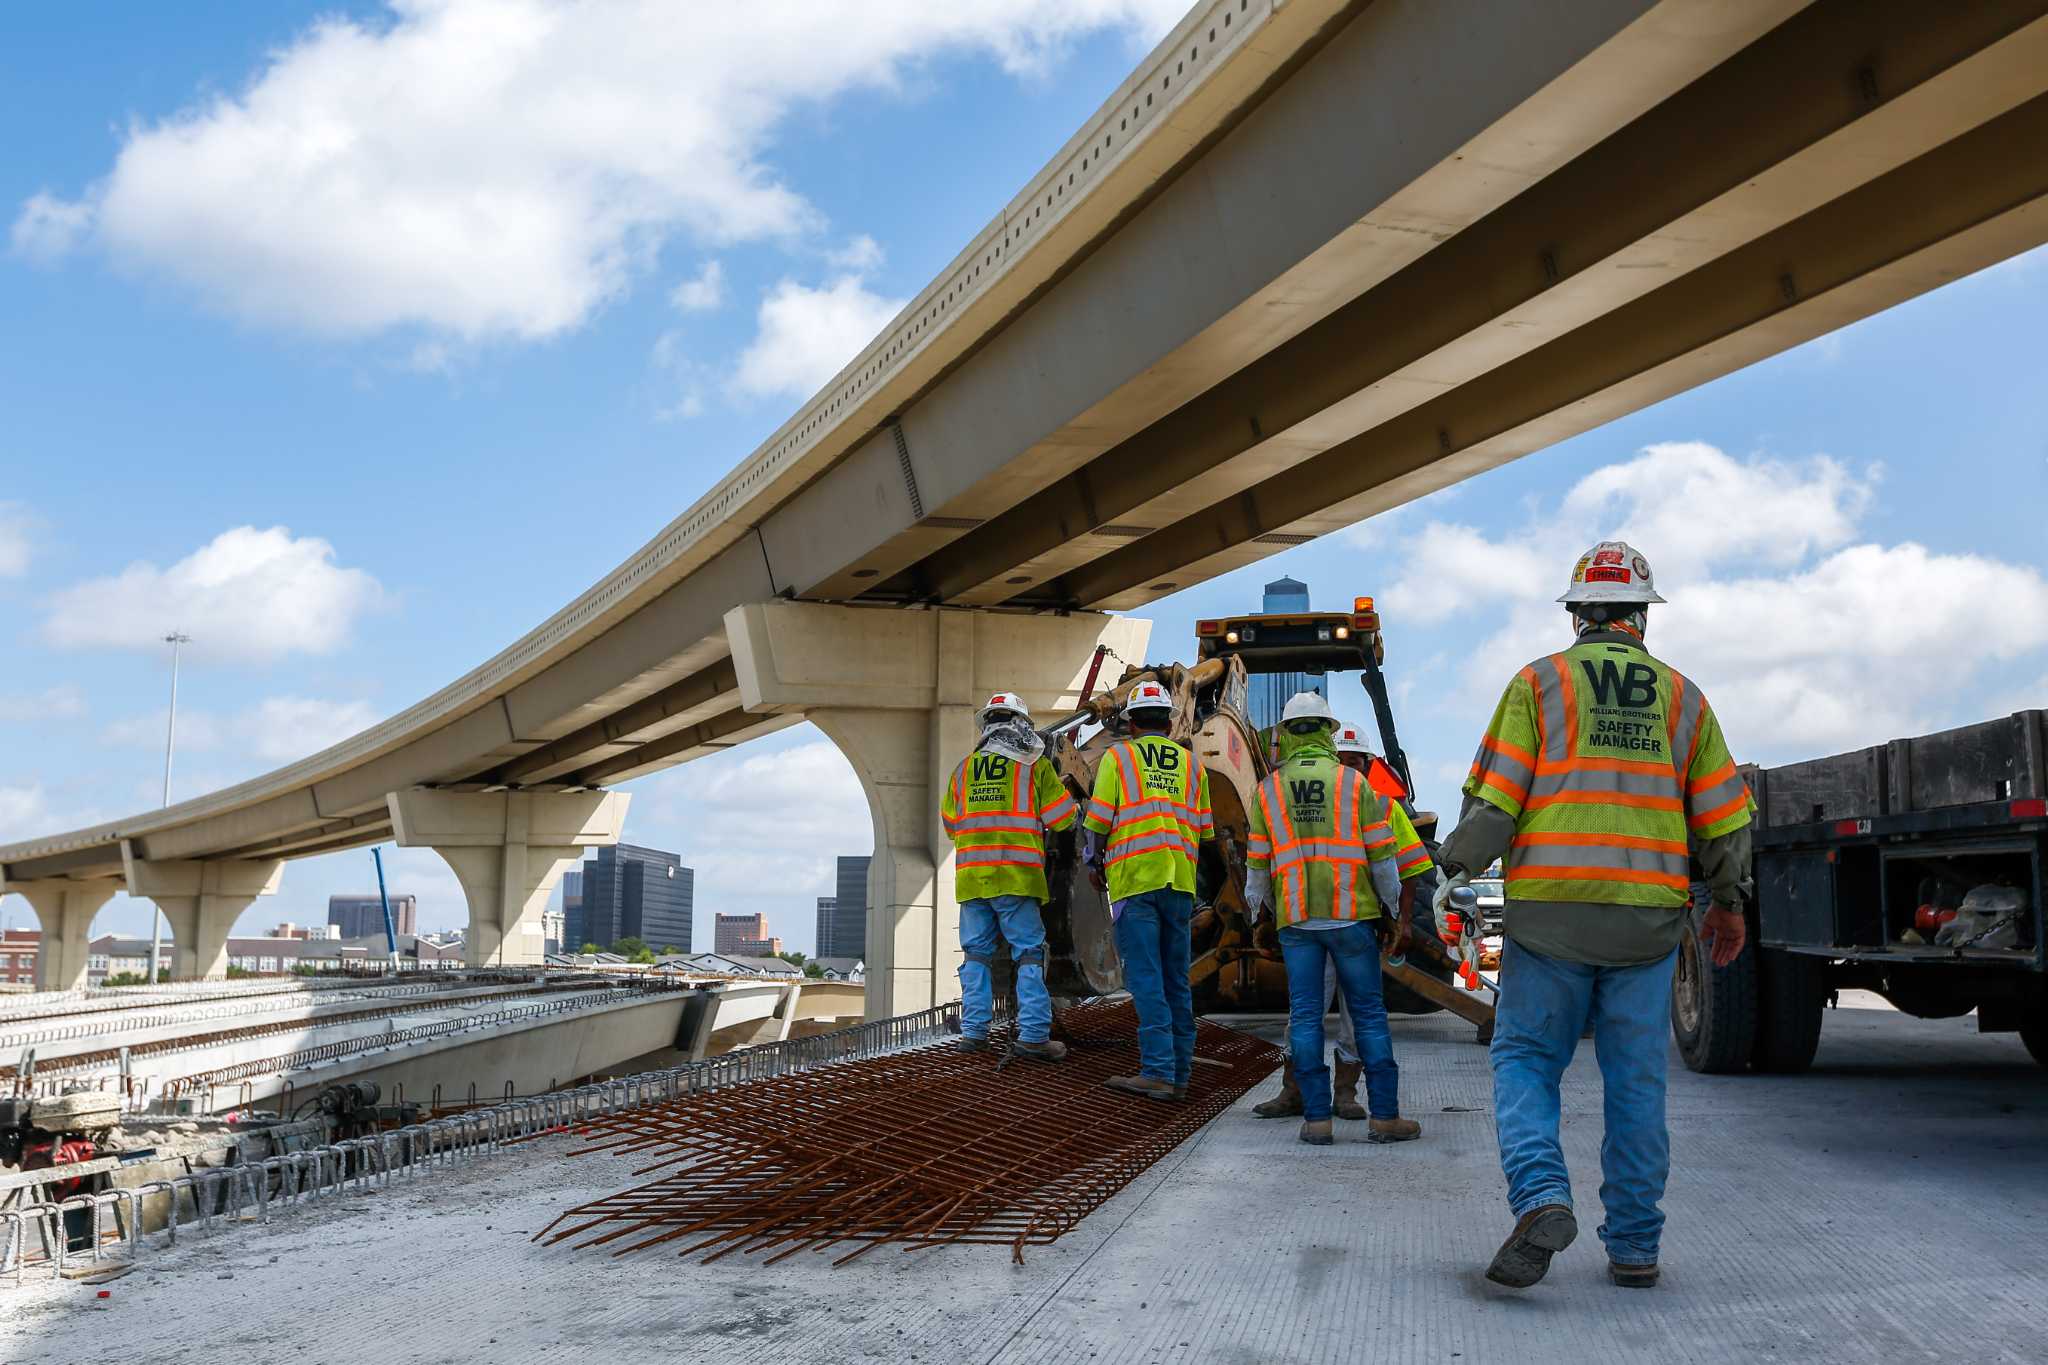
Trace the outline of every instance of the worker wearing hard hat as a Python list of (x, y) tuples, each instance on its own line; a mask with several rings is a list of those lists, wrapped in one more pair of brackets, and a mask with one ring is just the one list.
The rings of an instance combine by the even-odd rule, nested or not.
[(1184, 1099), (1191, 1079), (1195, 1034), (1190, 968), (1190, 928), (1199, 844), (1214, 837), (1207, 776), (1193, 752), (1170, 738), (1173, 699), (1161, 684), (1146, 679), (1131, 686), (1121, 712), (1132, 737), (1111, 745), (1102, 758), (1084, 821), (1083, 857), (1095, 885), (1109, 896), (1123, 978), (1137, 1012), (1140, 1075), (1109, 1078), (1108, 1086), (1162, 1101)]
[[(1398, 917), (1390, 930), (1384, 917), (1374, 923), (1384, 930), (1382, 946), (1389, 957), (1404, 957), (1411, 933), (1418, 880), (1433, 868), (1427, 849), (1396, 794), (1406, 791), (1383, 761), (1370, 751), (1358, 726), (1340, 721), (1333, 734), (1337, 763), (1364, 776), (1369, 787), (1387, 798), (1387, 815), (1395, 836), (1395, 862), (1402, 882)], [(1341, 1021), (1334, 1042), (1333, 1114), (1340, 1119), (1365, 1122), (1370, 1115), (1356, 1094), (1364, 1071), (1348, 1000), (1338, 984), (1334, 958), (1325, 967), (1323, 1000), (1335, 997)], [(1301, 1116), (1305, 1108), (1291, 1058), (1283, 1067), (1282, 1091), (1252, 1109), (1261, 1119)], [(1276, 725), (1275, 736), (1287, 736), (1287, 731)]]
[(1322, 696), (1304, 691), (1288, 701), (1281, 719), (1283, 761), (1260, 785), (1249, 813), (1247, 902), (1255, 921), (1272, 900), (1290, 993), (1289, 1051), (1304, 1110), (1299, 1140), (1315, 1146), (1334, 1142), (1332, 1080), (1323, 1055), (1327, 968), (1334, 966), (1367, 1088), (1368, 1141), (1385, 1143), (1417, 1138), (1421, 1125), (1398, 1114), (1398, 1076), (1381, 986), (1380, 945), (1372, 923), (1389, 907), (1405, 904), (1412, 913), (1413, 890), (1404, 893), (1396, 857), (1398, 843), (1391, 800), (1373, 790), (1359, 772), (1340, 763), (1333, 743), (1337, 722)]
[(999, 939), (1007, 942), (1016, 970), (1017, 1022), (1011, 1053), (1036, 1061), (1060, 1061), (1066, 1054), (1065, 1044), (1050, 1039), (1051, 1003), (1044, 976), (1045, 940), (1042, 907), (1048, 896), (1045, 832), (1069, 828), (1076, 819), (1077, 807), (1045, 755), (1044, 742), (1031, 725), (1027, 706), (1014, 693), (998, 692), (979, 709), (980, 739), (949, 780), (940, 808), (942, 822), (955, 847), (955, 894), (960, 907), (962, 1049), (985, 1051), (993, 1012), (992, 966)]
[[(1578, 637), (1572, 647), (1524, 667), (1508, 685), (1471, 768), (1459, 827), (1437, 854), (1448, 875), (1436, 898), (1439, 917), (1453, 887), (1505, 856), (1505, 939), (1492, 1056), (1497, 1134), (1515, 1225), (1486, 1275), (1511, 1288), (1535, 1284), (1578, 1231), (1559, 1140), (1559, 1083), (1584, 1029), (1591, 1027), (1604, 1088), (1603, 1238), (1615, 1284), (1639, 1288), (1656, 1284), (1670, 1146), (1665, 1123), (1666, 1033), (1675, 957), (1696, 913), (1699, 947), (1724, 967), (1742, 952), (1752, 801), (1701, 690), (1645, 649), (1647, 608), (1660, 602), (1646, 558), (1625, 542), (1600, 542), (1577, 562), (1563, 597)], [(1712, 905), (1691, 911), (1689, 856), (1703, 868)]]

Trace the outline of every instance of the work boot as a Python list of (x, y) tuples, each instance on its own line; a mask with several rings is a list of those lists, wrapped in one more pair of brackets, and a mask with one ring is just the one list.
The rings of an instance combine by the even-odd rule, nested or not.
[(1319, 1146), (1329, 1146), (1334, 1144), (1333, 1120), (1327, 1118), (1322, 1120), (1304, 1120), (1299, 1131), (1299, 1141), (1305, 1144)]
[(1017, 1057), (1044, 1062), (1057, 1062), (1065, 1059), (1068, 1050), (1066, 1044), (1055, 1040), (1037, 1042), (1014, 1041), (1011, 1045), (1011, 1054)]
[(963, 1053), (976, 1053), (985, 1052), (990, 1048), (986, 1037), (962, 1036), (957, 1043), (957, 1050)]
[(1172, 1102), (1175, 1098), (1172, 1082), (1161, 1079), (1139, 1075), (1135, 1076), (1115, 1076), (1107, 1079), (1104, 1083), (1106, 1087), (1164, 1102)]
[(1273, 1119), (1300, 1116), (1304, 1111), (1303, 1101), (1294, 1070), (1290, 1062), (1285, 1065), (1283, 1076), (1283, 1088), (1278, 1095), (1253, 1107), (1254, 1114), (1260, 1118)]
[(1621, 1287), (1642, 1288), (1656, 1287), (1659, 1279), (1659, 1265), (1654, 1262), (1646, 1264), (1627, 1264), (1610, 1261), (1609, 1266), (1610, 1278), (1614, 1284)]
[(1187, 1082), (1173, 1084), (1171, 1098), (1176, 1102), (1183, 1102), (1187, 1099), (1188, 1089)]
[(1531, 1210), (1520, 1218), (1507, 1240), (1503, 1243), (1486, 1272), (1486, 1279), (1508, 1287), (1523, 1288), (1532, 1286), (1543, 1278), (1553, 1255), (1569, 1246), (1576, 1236), (1577, 1224), (1572, 1210), (1563, 1204), (1547, 1204)]
[(1367, 1141), (1378, 1144), (1401, 1142), (1418, 1139), (1422, 1131), (1419, 1122), (1411, 1119), (1397, 1117), (1390, 1119), (1371, 1119)]
[(1365, 1120), (1369, 1113), (1357, 1100), (1357, 1087), (1364, 1073), (1360, 1062), (1348, 1062), (1339, 1058), (1336, 1063), (1334, 1077), (1334, 1113), (1336, 1117), (1352, 1121)]

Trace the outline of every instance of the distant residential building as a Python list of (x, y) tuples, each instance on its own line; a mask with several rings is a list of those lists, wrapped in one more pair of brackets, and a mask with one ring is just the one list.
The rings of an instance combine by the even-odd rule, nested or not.
[(40, 931), (29, 929), (8, 929), (0, 933), (0, 985), (34, 985), (41, 936)]
[[(352, 967), (378, 968), (388, 964), (390, 947), (381, 929), (374, 935), (349, 940), (300, 937), (230, 937), (227, 942), (227, 965), (240, 971), (263, 975), (292, 973), (299, 968), (327, 972)], [(101, 986), (109, 975), (146, 975), (149, 940), (106, 935), (92, 940), (88, 947), (87, 986)], [(396, 939), (402, 967), (463, 965), (462, 942), (442, 946), (406, 933)], [(173, 944), (165, 941), (160, 959), (160, 978), (168, 978), (172, 968)]]
[(561, 935), (562, 951), (571, 952), (578, 950), (583, 942), (583, 871), (579, 868), (564, 873), (562, 880), (562, 906), (563, 930)]
[(272, 929), (268, 936), (274, 938), (309, 939), (311, 935), (309, 929), (290, 922), (283, 922)]
[(787, 961), (777, 957), (740, 954), (726, 955), (746, 973), (774, 977), (800, 977), (804, 975), (802, 969)]
[(542, 915), (544, 942), (544, 954), (554, 954), (562, 951), (566, 930), (566, 915), (563, 910), (545, 909)]
[(597, 849), (597, 855), (584, 863), (580, 883), (580, 925), (570, 926), (565, 915), (566, 948), (580, 949), (586, 941), (606, 950), (623, 938), (637, 938), (658, 952), (665, 948), (690, 950), (694, 900), (694, 870), (681, 865), (675, 853), (625, 844)]
[[(343, 940), (383, 935), (385, 931), (383, 903), (375, 892), (330, 895), (327, 919)], [(417, 934), (417, 897), (411, 894), (399, 893), (389, 895), (393, 930), (400, 935)]]
[(818, 957), (810, 960), (819, 966), (821, 979), (833, 981), (854, 982), (864, 982), (865, 966), (861, 959), (849, 957)]
[(814, 951), (817, 956), (864, 957), (867, 949), (868, 884), (871, 856), (839, 856), (836, 869), (836, 895), (830, 898), (832, 909), (828, 918), (824, 909), (827, 898), (821, 898), (819, 904), (819, 927)]
[[(1248, 702), (1251, 722), (1255, 728), (1264, 729), (1278, 724), (1287, 701), (1304, 690), (1328, 697), (1327, 676), (1298, 672), (1253, 674), (1248, 681)], [(1265, 585), (1262, 609), (1265, 614), (1308, 613), (1311, 609), (1308, 585), (1289, 576)]]
[[(150, 939), (104, 935), (89, 941), (86, 982), (87, 987), (100, 986), (109, 975), (129, 974), (139, 977), (147, 977)], [(175, 943), (167, 934), (158, 948), (158, 978), (168, 979), (174, 963)]]

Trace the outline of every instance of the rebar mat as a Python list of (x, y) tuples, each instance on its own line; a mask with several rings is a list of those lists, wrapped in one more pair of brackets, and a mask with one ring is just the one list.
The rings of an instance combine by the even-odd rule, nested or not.
[(999, 1029), (986, 1053), (961, 1053), (951, 1042), (770, 1078), (586, 1122), (592, 1143), (574, 1154), (607, 1152), (658, 1157), (633, 1174), (660, 1176), (651, 1182), (567, 1211), (533, 1238), (551, 1245), (574, 1239), (576, 1248), (612, 1246), (614, 1256), (680, 1243), (678, 1254), (712, 1261), (733, 1253), (768, 1253), (766, 1264), (803, 1252), (849, 1247), (832, 1262), (838, 1266), (887, 1243), (915, 1249), (959, 1243), (1008, 1244), (1020, 1263), (1024, 1246), (1056, 1240), (1272, 1072), (1284, 1058), (1280, 1048), (1219, 1025), (1198, 1021), (1195, 1063), (1186, 1100), (1168, 1103), (1105, 1088), (1107, 1077), (1138, 1073), (1135, 1010), (1123, 1002), (1083, 1004), (1061, 1012), (1055, 1030), (1071, 1051), (1056, 1065), (1005, 1057), (1007, 1040)]

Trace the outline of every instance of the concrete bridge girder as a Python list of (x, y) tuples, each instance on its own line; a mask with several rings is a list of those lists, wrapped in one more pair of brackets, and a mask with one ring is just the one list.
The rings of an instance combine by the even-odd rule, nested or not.
[(853, 767), (868, 799), (876, 837), (869, 881), (866, 1012), (871, 1019), (915, 1011), (958, 997), (958, 906), (952, 890), (952, 848), (938, 819), (938, 803), (946, 780), (975, 739), (975, 710), (991, 691), (1018, 692), (1040, 717), (1075, 707), (1096, 646), (1107, 645), (1121, 662), (1144, 659), (1151, 622), (1094, 613), (1038, 615), (950, 609), (904, 610), (779, 601), (734, 607), (725, 622), (744, 705), (750, 713), (802, 714), (833, 740)]
[(258, 896), (275, 894), (281, 881), (283, 862), (277, 859), (151, 860), (138, 856), (131, 841), (123, 841), (122, 850), (129, 894), (154, 900), (171, 928), (175, 941), (171, 973), (177, 979), (221, 979), (227, 975), (227, 941), (237, 919)]
[(38, 880), (0, 881), (0, 894), (20, 894), (27, 900), (38, 919), (42, 935), (37, 957), (36, 988), (37, 992), (81, 989), (86, 982), (91, 923), (100, 909), (122, 886), (112, 878), (79, 879), (53, 878)]
[(545, 960), (542, 911), (560, 876), (582, 858), (585, 848), (615, 845), (620, 839), (630, 797), (622, 792), (461, 792), (415, 788), (389, 794), (387, 802), (399, 846), (432, 848), (448, 863), (463, 888), (470, 912), (464, 957), (470, 967), (537, 964)]

